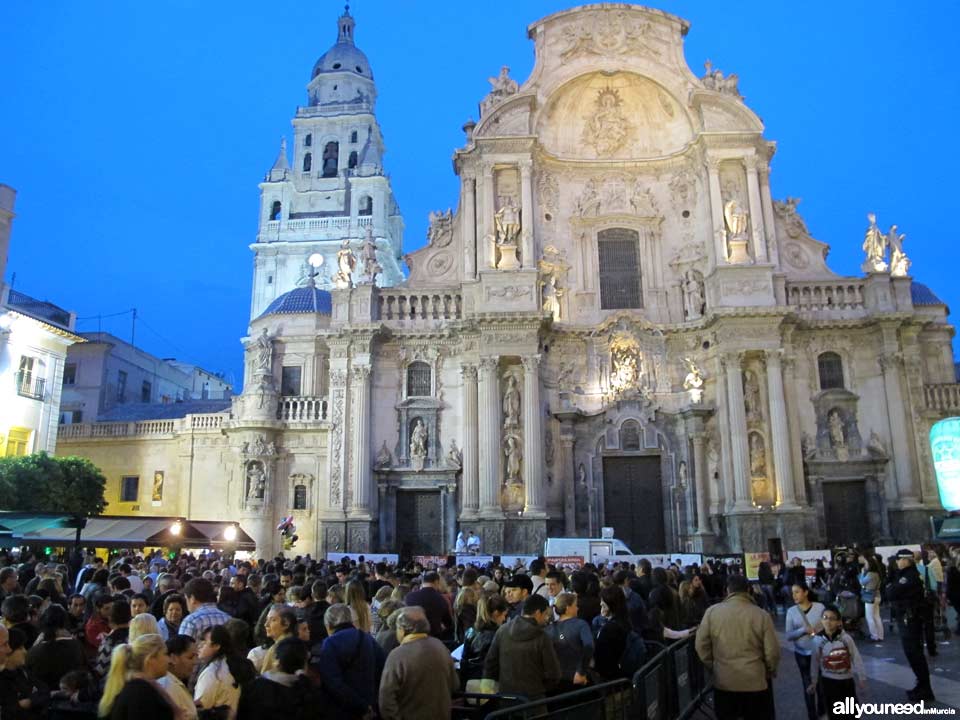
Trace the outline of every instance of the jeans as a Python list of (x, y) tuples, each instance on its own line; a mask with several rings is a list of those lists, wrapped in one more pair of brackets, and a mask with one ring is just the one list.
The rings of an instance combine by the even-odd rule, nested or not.
[(806, 692), (811, 682), (811, 656), (795, 652), (795, 657), (802, 681), (803, 685), (803, 695), (806, 706), (808, 720), (817, 720), (824, 713), (822, 693), (818, 684), (817, 692), (813, 695)]
[(878, 597), (874, 602), (868, 603), (864, 603), (866, 620), (867, 621), (869, 636), (873, 639), (880, 641), (884, 640), (884, 632), (883, 625), (880, 614), (880, 601)]

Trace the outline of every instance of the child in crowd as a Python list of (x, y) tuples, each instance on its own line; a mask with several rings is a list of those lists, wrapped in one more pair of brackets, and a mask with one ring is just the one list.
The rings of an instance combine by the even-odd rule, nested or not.
[(835, 712), (835, 703), (843, 703), (848, 696), (857, 701), (857, 687), (862, 691), (866, 688), (866, 674), (862, 660), (853, 638), (843, 630), (840, 611), (834, 606), (828, 604), (823, 611), (821, 619), (823, 630), (813, 637), (813, 653), (811, 663), (811, 683), (806, 692), (814, 695), (819, 681), (829, 719), (840, 718), (845, 714)]

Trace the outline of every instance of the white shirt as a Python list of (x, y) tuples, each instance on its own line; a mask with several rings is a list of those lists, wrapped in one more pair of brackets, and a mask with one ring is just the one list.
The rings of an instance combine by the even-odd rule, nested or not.
[(164, 677), (158, 680), (158, 684), (162, 687), (169, 697), (172, 702), (181, 712), (181, 716), (183, 720), (195, 720), (198, 716), (196, 706), (192, 697), (186, 687), (179, 678), (168, 672)]
[(198, 701), (205, 710), (221, 705), (226, 705), (230, 708), (227, 720), (235, 720), (240, 696), (240, 688), (235, 685), (234, 679), (227, 666), (226, 659), (222, 657), (207, 665), (200, 674), (194, 692), (194, 699)]
[(126, 577), (129, 582), (131, 590), (136, 594), (143, 592), (144, 588), (143, 583), (140, 577), (134, 573)]

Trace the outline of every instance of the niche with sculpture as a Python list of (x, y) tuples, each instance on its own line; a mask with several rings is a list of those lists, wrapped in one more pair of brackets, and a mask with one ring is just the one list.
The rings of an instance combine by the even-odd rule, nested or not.
[(748, 445), (752, 499), (754, 504), (760, 506), (771, 506), (776, 502), (770, 477), (765, 438), (760, 432), (752, 431), (748, 433)]
[(843, 462), (860, 458), (867, 453), (859, 430), (857, 412), (858, 396), (848, 390), (837, 388), (822, 391), (813, 398), (817, 429), (814, 458), (822, 460), (833, 460)]
[(520, 365), (512, 365), (507, 367), (501, 378), (501, 470), (502, 486), (501, 499), (503, 508), (508, 511), (521, 510), (525, 501), (523, 469), (523, 399), (521, 394), (522, 378)]

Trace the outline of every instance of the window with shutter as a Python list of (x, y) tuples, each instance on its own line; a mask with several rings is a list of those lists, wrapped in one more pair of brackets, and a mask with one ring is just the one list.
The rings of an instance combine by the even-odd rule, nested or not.
[(638, 254), (639, 247), (639, 235), (636, 231), (625, 228), (610, 228), (598, 232), (598, 246), (601, 304), (601, 309), (621, 309), (642, 308), (640, 269)]
[(842, 362), (841, 358), (837, 353), (831, 352), (825, 352), (818, 356), (818, 371), (821, 390), (824, 390), (844, 387), (844, 382)]
[(417, 361), (410, 364), (407, 369), (407, 397), (426, 397), (431, 395), (431, 368), (426, 362)]

